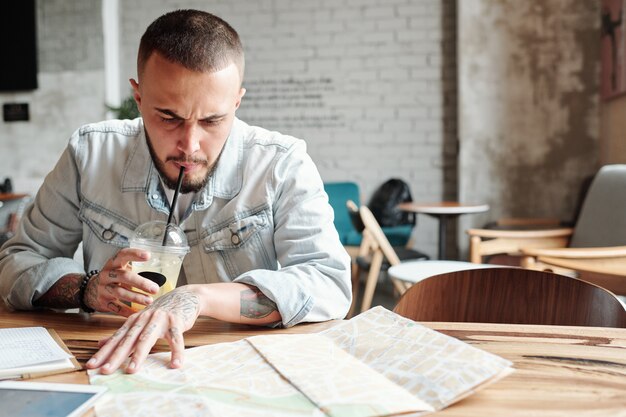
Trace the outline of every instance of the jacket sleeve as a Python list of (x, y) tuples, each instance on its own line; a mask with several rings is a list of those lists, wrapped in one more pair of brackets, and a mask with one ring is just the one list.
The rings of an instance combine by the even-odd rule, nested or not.
[(32, 204), (26, 210), (15, 235), (0, 250), (0, 294), (9, 308), (16, 309), (33, 309), (33, 302), (49, 290), (52, 285), (64, 275), (85, 273), (82, 264), (73, 260), (73, 256), (82, 237), (82, 227), (78, 216), (79, 200), (78, 185), (80, 180), (71, 145), (64, 152), (54, 168), (46, 177)]
[(291, 326), (301, 322), (313, 322), (343, 318), (347, 314), (351, 301), (350, 258), (340, 241), (333, 220), (333, 211), (316, 167), (306, 152), (304, 142), (299, 141), (278, 159), (273, 174), (273, 191), (274, 243), (280, 268), (276, 271), (264, 270), (252, 270), (237, 277), (235, 281), (254, 285), (277, 304), (284, 326)]

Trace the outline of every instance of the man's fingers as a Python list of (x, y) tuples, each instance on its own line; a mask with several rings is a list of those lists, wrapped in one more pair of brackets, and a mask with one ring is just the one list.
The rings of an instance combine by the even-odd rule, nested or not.
[(159, 289), (157, 284), (146, 278), (142, 277), (131, 271), (122, 269), (112, 270), (106, 270), (106, 269), (100, 272), (100, 284), (106, 286), (112, 284), (125, 288), (131, 288), (133, 287), (148, 293), (153, 294), (158, 293)]
[[(130, 290), (123, 287), (119, 285), (113, 284), (108, 284), (104, 286), (105, 292), (107, 295), (106, 299), (111, 299), (109, 302), (120, 304), (117, 300), (124, 302), (134, 303), (139, 304), (145, 306), (150, 305), (153, 301), (152, 297), (141, 292)], [(109, 310), (117, 313), (118, 312), (114, 310)]]
[(115, 256), (108, 261), (105, 267), (107, 269), (121, 269), (126, 268), (129, 262), (136, 261), (142, 262), (147, 261), (150, 257), (150, 253), (147, 251), (135, 248), (124, 248), (119, 251)]
[(151, 321), (144, 327), (137, 341), (134, 352), (126, 369), (126, 373), (134, 373), (138, 371), (143, 364), (151, 349), (156, 343), (161, 334), (160, 326), (154, 316), (153, 316)]
[(144, 325), (137, 320), (134, 324), (127, 328), (126, 332), (119, 337), (116, 341), (117, 343), (110, 341), (100, 350), (103, 351), (110, 345), (115, 344), (116, 346), (110, 348), (109, 354), (105, 358), (99, 359), (102, 361), (100, 370), (102, 374), (108, 374), (112, 373), (119, 368), (124, 361), (129, 357), (135, 348), (136, 342), (140, 334), (143, 329)]
[(116, 300), (112, 300), (107, 303), (107, 310), (121, 316), (129, 317), (137, 312), (130, 307)]
[(184, 344), (183, 331), (181, 327), (174, 324), (173, 323), (169, 329), (166, 332), (165, 338), (167, 339), (170, 345), (171, 349), (171, 359), (170, 368), (178, 368), (182, 367), (184, 355), (185, 346)]
[(135, 318), (131, 317), (112, 335), (110, 337), (99, 343), (99, 350), (87, 361), (86, 366), (87, 368), (92, 369), (100, 367), (107, 363), (107, 360), (112, 353), (117, 347), (118, 343), (127, 332), (129, 328), (133, 325)]

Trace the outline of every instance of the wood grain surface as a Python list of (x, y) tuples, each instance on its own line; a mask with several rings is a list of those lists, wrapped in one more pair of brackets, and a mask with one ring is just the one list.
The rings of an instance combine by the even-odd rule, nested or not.
[[(442, 416), (552, 416), (626, 416), (626, 329), (529, 325), (424, 322), (426, 326), (508, 359), (514, 363), (515, 370), (513, 374), (437, 413)], [(44, 326), (54, 328), (74, 353), (84, 362), (97, 348), (97, 341), (113, 333), (122, 322), (122, 318), (99, 314), (88, 317), (82, 315), (44, 311), (34, 312), (10, 312), (0, 309), (0, 327)], [(288, 329), (272, 329), (224, 323), (201, 317), (194, 328), (186, 333), (186, 346), (192, 346), (233, 341), (257, 334), (318, 332), (339, 322), (298, 325)], [(49, 381), (81, 383), (88, 383), (86, 373), (82, 371), (42, 378)], [(160, 344), (157, 350), (166, 349), (166, 345)]]

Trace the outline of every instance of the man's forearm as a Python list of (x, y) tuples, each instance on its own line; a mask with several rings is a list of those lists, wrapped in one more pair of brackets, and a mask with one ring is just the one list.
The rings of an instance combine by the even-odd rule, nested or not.
[(71, 274), (63, 277), (56, 282), (49, 290), (33, 303), (36, 307), (44, 307), (66, 309), (79, 307), (79, 290), (83, 275), (77, 274)]
[(236, 323), (241, 323), (263, 325), (281, 322), (281, 317), (275, 303), (266, 296), (257, 288), (246, 284), (236, 283), (216, 283), (218, 284), (195, 285), (198, 294), (200, 298), (201, 310), (199, 315), (209, 316), (224, 321)]

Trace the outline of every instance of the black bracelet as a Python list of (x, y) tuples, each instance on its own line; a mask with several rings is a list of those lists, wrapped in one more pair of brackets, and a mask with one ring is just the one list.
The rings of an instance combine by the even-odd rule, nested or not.
[(79, 302), (81, 310), (87, 313), (92, 313), (96, 311), (92, 308), (88, 307), (85, 302), (84, 295), (85, 297), (85, 291), (90, 280), (95, 275), (99, 274), (100, 270), (92, 270), (86, 274), (83, 278), (79, 288)]

